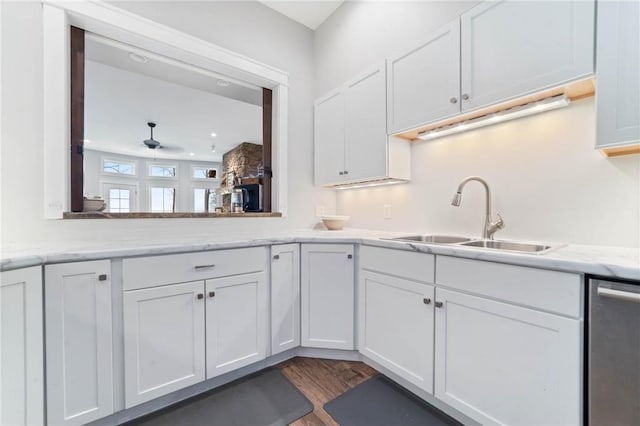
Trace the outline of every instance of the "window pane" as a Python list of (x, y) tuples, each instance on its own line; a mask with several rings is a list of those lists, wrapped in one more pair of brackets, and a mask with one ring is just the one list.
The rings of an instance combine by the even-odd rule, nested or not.
[(172, 166), (151, 166), (150, 169), (150, 176), (157, 177), (175, 177), (176, 175), (176, 167)]
[(203, 168), (194, 168), (193, 171), (193, 176), (191, 177), (198, 179), (203, 179), (207, 177), (207, 169)]
[(174, 188), (165, 188), (151, 187), (151, 212), (174, 212), (174, 196), (175, 192)]
[(103, 172), (110, 173), (130, 175), (135, 175), (134, 163), (119, 162), (108, 160), (104, 160), (103, 165)]
[(120, 189), (116, 188), (114, 189), (109, 189), (109, 198), (108, 203), (110, 212), (119, 212), (126, 213), (130, 211), (129, 196), (130, 198), (130, 191), (126, 189)]
[(205, 189), (201, 188), (195, 188), (194, 191), (194, 212), (204, 212), (205, 210)]

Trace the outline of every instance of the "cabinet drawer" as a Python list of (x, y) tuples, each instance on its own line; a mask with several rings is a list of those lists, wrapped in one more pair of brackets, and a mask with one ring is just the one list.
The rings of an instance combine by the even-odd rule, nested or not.
[(418, 281), (433, 283), (434, 279), (435, 256), (430, 254), (365, 246), (360, 246), (360, 268), (372, 271), (376, 271), (387, 275), (391, 275), (413, 280)]
[(581, 276), (576, 274), (474, 260), (443, 256), (436, 256), (436, 284), (449, 287), (527, 306), (579, 318), (583, 316), (583, 302)]
[(265, 270), (266, 256), (266, 247), (252, 247), (248, 248), (168, 255), (129, 259), (123, 259), (123, 290), (129, 290), (145, 288), (169, 284), (235, 275), (259, 272)]

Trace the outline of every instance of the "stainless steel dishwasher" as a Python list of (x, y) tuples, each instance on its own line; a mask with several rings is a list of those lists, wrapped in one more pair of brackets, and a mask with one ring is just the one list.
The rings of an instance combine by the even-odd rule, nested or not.
[(588, 367), (588, 408), (589, 426), (640, 425), (640, 282), (620, 281), (612, 281), (593, 278), (589, 281), (590, 295), (589, 306)]

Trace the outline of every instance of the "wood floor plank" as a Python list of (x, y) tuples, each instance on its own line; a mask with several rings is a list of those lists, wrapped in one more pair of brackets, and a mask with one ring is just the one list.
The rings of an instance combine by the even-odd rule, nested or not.
[(297, 357), (282, 363), (277, 366), (282, 372), (312, 403), (315, 411), (292, 423), (293, 426), (338, 426), (331, 416), (323, 410), (323, 405), (328, 402), (371, 377), (377, 374), (376, 370), (361, 362), (343, 361)]

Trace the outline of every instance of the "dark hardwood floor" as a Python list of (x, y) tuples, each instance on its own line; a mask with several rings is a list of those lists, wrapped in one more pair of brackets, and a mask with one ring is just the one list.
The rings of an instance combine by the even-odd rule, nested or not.
[(294, 422), (292, 426), (316, 426), (320, 425), (337, 426), (337, 424), (323, 409), (324, 404), (375, 375), (377, 371), (361, 362), (342, 361), (297, 357), (275, 366), (313, 403), (314, 408), (313, 412)]

